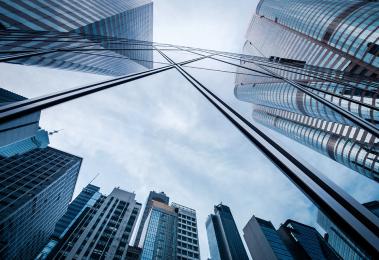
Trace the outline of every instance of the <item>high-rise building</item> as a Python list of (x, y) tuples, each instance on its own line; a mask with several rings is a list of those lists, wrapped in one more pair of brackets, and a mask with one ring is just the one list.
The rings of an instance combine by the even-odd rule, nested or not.
[(87, 258), (94, 259), (125, 259), (127, 252), (130, 239), (136, 223), (141, 206), (135, 199), (135, 194), (116, 188), (107, 196), (101, 195), (92, 207), (86, 207), (70, 226), (63, 236), (56, 245), (46, 259), (56, 259), (60, 257), (83, 259)]
[(314, 227), (309, 226), (290, 219), (283, 223), (278, 230), (279, 235), (284, 243), (291, 253), (296, 259), (323, 259), (327, 260), (336, 259), (340, 259), (340, 258), (321, 236)]
[(170, 206), (165, 203), (153, 200), (147, 217), (144, 223), (142, 234), (140, 239), (139, 246), (142, 250), (140, 258), (142, 260), (165, 259), (170, 260), (195, 260), (200, 259), (199, 245), (197, 228), (196, 211), (187, 207), (174, 203)]
[[(153, 20), (153, 4), (151, 0), (128, 0), (122, 1), (116, 0), (76, 1), (74, 5), (68, 1), (53, 0), (47, 1), (28, 1), (19, 0), (15, 1), (4, 1), (0, 2), (1, 15), (0, 20), (0, 28), (5, 29), (2, 33), (3, 40), (0, 47), (4, 51), (33, 51), (60, 50), (53, 52), (31, 57), (25, 57), (8, 61), (13, 63), (29, 65), (34, 65), (116, 76), (124, 75), (128, 73), (140, 71), (147, 67), (152, 67), (152, 58), (153, 54), (151, 48), (142, 49), (132, 43), (136, 40), (141, 41), (152, 41)], [(120, 41), (115, 42), (116, 38), (124, 38)], [(98, 50), (89, 51), (88, 47)], [(98, 49), (103, 49), (100, 53)]]
[[(262, 63), (276, 61), (265, 69), (301, 84), (322, 98), (375, 125), (379, 125), (379, 112), (371, 106), (377, 106), (379, 90), (376, 78), (379, 77), (379, 47), (376, 27), (379, 23), (379, 3), (375, 1), (345, 0), (332, 1), (322, 0), (317, 2), (305, 0), (286, 1), (272, 0), (261, 0), (250, 22), (243, 51), (247, 54), (262, 57)], [(377, 153), (379, 139), (367, 131), (355, 125), (350, 121), (315, 99), (288, 83), (272, 77), (254, 76), (245, 74), (236, 75), (235, 96), (239, 99), (253, 104), (253, 115), (254, 120), (293, 139), (373, 180), (379, 181), (379, 161)], [(263, 71), (262, 66), (243, 60), (241, 65)], [(346, 81), (340, 82), (341, 77)]]
[(250, 254), (254, 260), (273, 260), (282, 259), (280, 260), (289, 259), (287, 260), (294, 259), (292, 255), (281, 239), (279, 235), (271, 222), (253, 216), (246, 225), (243, 230), (244, 234), (243, 235), (247, 246), (249, 250)]
[(152, 201), (151, 209), (144, 225), (143, 230), (140, 241), (139, 247), (142, 248), (141, 256), (141, 260), (165, 259), (170, 260), (174, 260), (176, 255), (176, 234), (177, 218), (177, 214), (174, 208), (170, 206), (160, 202), (156, 201)]
[(222, 204), (220, 204), (214, 207), (214, 214), (210, 214), (206, 222), (206, 226), (211, 259), (234, 260), (236, 259), (241, 260), (248, 259), (248, 257), (242, 241), (237, 227), (229, 207)]
[(145, 223), (150, 212), (153, 202), (153, 201), (157, 201), (167, 205), (169, 204), (169, 198), (164, 192), (160, 192), (150, 191), (149, 195), (145, 204), (144, 210), (142, 216), (138, 229), (135, 240), (134, 245), (137, 246), (139, 245), (143, 229), (145, 225)]
[[(0, 124), (0, 148), (6, 146), (13, 144), (21, 140), (29, 139), (35, 136), (39, 130), (39, 126), (40, 112), (34, 112), (34, 113), (12, 120), (9, 122)], [(0, 107), (3, 106), (8, 105), (14, 102), (21, 101), (25, 100), (26, 98), (15, 93), (9, 91), (3, 88), (0, 88)], [(13, 154), (14, 150), (17, 150), (17, 147), (11, 146), (13, 147), (4, 148), (0, 152), (3, 153), (2, 156), (6, 156), (10, 154)]]
[(177, 225), (176, 232), (177, 230), (176, 243), (176, 260), (191, 260), (200, 259), (200, 255), (198, 235), (196, 213), (196, 211), (190, 208), (180, 205), (176, 203), (172, 203), (170, 207), (173, 207), (177, 213)]
[[(370, 259), (371, 257), (363, 250), (357, 245), (343, 232), (324, 214), (320, 211), (318, 211), (317, 222), (322, 228), (326, 232), (325, 236), (326, 240), (330, 246), (334, 249), (341, 258), (346, 259)], [(379, 201), (373, 201), (362, 204), (379, 218)]]
[(63, 238), (66, 233), (87, 207), (92, 207), (97, 201), (101, 196), (101, 194), (99, 191), (100, 188), (89, 183), (71, 203), (70, 203), (66, 212), (62, 217), (56, 224), (54, 232), (51, 237), (50, 240), (41, 252), (36, 259), (40, 260), (45, 259), (50, 253), (54, 247), (58, 244), (59, 240)]
[(52, 234), (56, 223), (64, 214), (71, 199), (73, 194), (82, 159), (73, 155), (49, 147), (42, 149), (35, 149), (26, 153), (8, 158), (0, 158), (0, 254), (0, 259), (31, 259), (37, 256)]

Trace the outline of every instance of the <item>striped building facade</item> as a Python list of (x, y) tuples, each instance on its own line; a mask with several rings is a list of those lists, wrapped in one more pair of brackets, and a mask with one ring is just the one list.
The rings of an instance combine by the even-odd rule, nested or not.
[[(335, 1), (325, 0), (317, 1), (299, 0), (291, 1), (261, 0), (257, 7), (256, 13), (251, 20), (246, 36), (246, 41), (243, 49), (245, 54), (263, 57), (261, 61), (253, 63), (242, 61), (242, 65), (261, 71), (265, 68), (278, 75), (295, 81), (315, 94), (366, 120), (374, 125), (379, 126), (378, 96), (379, 58), (378, 42), (379, 38), (379, 3), (374, 1), (365, 1), (355, 0), (345, 1), (339, 0)], [(240, 74), (236, 78), (235, 96), (239, 99), (253, 104), (253, 119), (372, 179), (379, 181), (379, 139), (366, 131), (356, 126), (350, 121), (326, 106), (285, 82), (275, 78)], [(281, 62), (282, 58), (291, 59), (285, 63)]]
[[(59, 51), (31, 57), (20, 58), (9, 62), (14, 63), (80, 71), (105, 75), (118, 76), (143, 70), (147, 67), (152, 68), (152, 50), (140, 50), (140, 45), (132, 45), (136, 41), (152, 41), (153, 20), (153, 3), (149, 0), (128, 0), (124, 1), (118, 0), (75, 1), (75, 5), (72, 1), (44, 0), (35, 0), (31, 1), (23, 0), (9, 1), (0, 1), (0, 26), (2, 38), (0, 42), (0, 50), (5, 51), (42, 51), (59, 49)], [(0, 57), (5, 57), (9, 54), (3, 53)]]

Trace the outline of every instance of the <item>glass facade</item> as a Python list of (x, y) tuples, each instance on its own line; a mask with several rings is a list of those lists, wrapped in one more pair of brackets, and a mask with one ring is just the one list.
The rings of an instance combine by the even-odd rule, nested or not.
[(176, 259), (176, 248), (177, 246), (176, 241), (177, 213), (175, 209), (161, 202), (153, 201), (149, 215), (145, 223), (142, 234), (140, 242), (140, 246), (142, 249), (141, 260), (146, 260), (163, 259), (172, 260)]
[(70, 204), (66, 212), (62, 217), (57, 223), (53, 234), (50, 241), (36, 258), (41, 260), (47, 257), (58, 242), (65, 234), (75, 221), (80, 215), (87, 207), (92, 207), (97, 201), (100, 198), (101, 194), (99, 191), (99, 187), (89, 184), (88, 184), (74, 200)]
[(26, 153), (8, 158), (0, 158), (0, 181), (1, 185), (0, 192), (1, 197), (0, 204), (0, 259), (32, 259), (37, 255), (53, 233), (56, 222), (63, 216), (72, 197), (77, 178), (81, 164), (81, 158), (72, 155), (49, 147), (42, 149), (35, 149)]
[[(272, 62), (269, 67), (273, 73), (294, 81), (321, 98), (377, 126), (379, 122), (378, 102), (379, 87), (376, 79), (378, 70), (375, 64), (378, 57), (367, 60), (368, 55), (367, 45), (374, 49), (378, 38), (376, 27), (379, 23), (379, 3), (367, 1), (335, 1), (323, 0), (316, 3), (309, 1), (293, 1), (261, 0), (248, 28), (244, 50), (245, 54), (261, 56), (259, 64), (242, 61), (243, 66), (261, 71), (260, 64)], [(254, 104), (252, 116), (254, 120), (326, 156), (375, 181), (379, 181), (379, 165), (377, 144), (379, 139), (367, 131), (362, 129), (343, 116), (324, 104), (288, 83), (276, 78), (246, 75), (242, 74), (236, 76), (235, 96), (240, 100)], [(358, 56), (359, 48), (361, 52)]]
[(306, 225), (293, 220), (287, 220), (278, 230), (279, 235), (284, 243), (296, 259), (340, 259), (338, 255), (334, 251), (320, 235), (315, 228)]
[(116, 188), (107, 196), (100, 196), (92, 207), (86, 207), (75, 221), (69, 228), (46, 259), (56, 259), (62, 257), (84, 259), (82, 258), (99, 259), (125, 259), (129, 243), (142, 204), (135, 201), (135, 194)]
[[(67, 1), (28, 1), (19, 0), (15, 1), (1, 1), (0, 6), (1, 15), (0, 24), (7, 29), (3, 34), (4, 40), (0, 46), (2, 50), (15, 51), (35, 51), (57, 49), (71, 49), (81, 47), (85, 48), (104, 49), (99, 56), (99, 51), (62, 51), (35, 56), (22, 58), (11, 61), (18, 64), (33, 65), (93, 73), (114, 76), (118, 76), (143, 70), (152, 67), (152, 50), (140, 50), (135, 46), (124, 41), (117, 43), (113, 43), (114, 39), (121, 37), (133, 40), (152, 41), (153, 11), (153, 3), (149, 0), (130, 0), (126, 1), (114, 0), (76, 1), (75, 5)], [(29, 40), (20, 41), (16, 38), (25, 34)]]
[(214, 209), (215, 215), (211, 214), (208, 218), (206, 224), (207, 231), (208, 237), (208, 242), (210, 250), (211, 258), (220, 259), (248, 259), (248, 257), (233, 217), (229, 207), (222, 204), (218, 204)]
[[(322, 228), (326, 233), (327, 242), (338, 254), (341, 258), (346, 259), (371, 259), (371, 257), (358, 246), (343, 232), (324, 214), (320, 211), (318, 211), (317, 222)], [(364, 203), (363, 205), (370, 210), (374, 214), (379, 217), (379, 201), (371, 201), (373, 202)]]
[(146, 202), (141, 220), (139, 224), (138, 230), (136, 236), (134, 245), (137, 246), (139, 245), (141, 239), (142, 231), (145, 225), (145, 223), (150, 212), (152, 206), (153, 200), (156, 201), (163, 203), (167, 205), (169, 204), (169, 198), (164, 192), (160, 192), (150, 191), (148, 198)]

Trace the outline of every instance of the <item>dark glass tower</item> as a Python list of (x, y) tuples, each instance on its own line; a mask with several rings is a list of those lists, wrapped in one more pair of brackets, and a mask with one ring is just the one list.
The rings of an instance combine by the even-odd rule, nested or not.
[(53, 234), (49, 242), (37, 257), (36, 259), (40, 260), (45, 259), (52, 250), (59, 242), (74, 223), (76, 219), (78, 219), (84, 210), (88, 207), (92, 207), (97, 201), (100, 198), (101, 194), (99, 191), (99, 187), (89, 184), (80, 192), (80, 193), (69, 205), (67, 211), (57, 223)]
[[(246, 54), (263, 57), (263, 61), (278, 61), (270, 69), (279, 75), (302, 84), (319, 96), (377, 126), (379, 122), (379, 112), (371, 106), (378, 106), (377, 98), (379, 91), (377, 80), (379, 63), (377, 28), (379, 24), (379, 5), (378, 1), (339, 0), (335, 1), (323, 0), (317, 2), (305, 0), (286, 1), (272, 0), (261, 0), (251, 21), (246, 36), (246, 41), (243, 49)], [(287, 83), (271, 77), (241, 75), (236, 76), (235, 96), (239, 99), (253, 104), (253, 115), (254, 120), (293, 139), (371, 179), (379, 181), (378, 137), (358, 127), (325, 105)], [(309, 71), (327, 72), (330, 78), (317, 78)], [(256, 64), (242, 61), (242, 65), (262, 71)], [(338, 82), (336, 74), (345, 79), (345, 83)]]
[[(370, 259), (371, 257), (363, 250), (357, 245), (343, 232), (324, 214), (320, 211), (318, 211), (317, 219), (317, 223), (323, 228), (326, 233), (325, 237), (329, 245), (344, 259)], [(379, 201), (373, 201), (362, 204), (379, 218)]]
[(237, 259), (241, 260), (248, 259), (248, 257), (240, 236), (239, 232), (229, 207), (222, 204), (220, 204), (214, 207), (214, 216), (212, 213), (208, 218), (206, 224), (209, 245), (211, 257), (213, 259), (228, 259), (232, 260)]
[(150, 191), (149, 195), (146, 202), (143, 213), (138, 229), (134, 244), (135, 246), (139, 245), (143, 229), (145, 225), (146, 220), (150, 212), (152, 205), (153, 201), (157, 201), (167, 205), (169, 204), (169, 198), (164, 192), (160, 192), (158, 193), (154, 191)]
[(116, 188), (107, 196), (101, 195), (93, 206), (85, 208), (63, 236), (48, 256), (47, 259), (58, 259), (62, 257), (68, 258), (89, 259), (125, 259), (127, 252), (130, 239), (136, 223), (141, 206), (135, 199), (135, 194)]
[(284, 244), (276, 230), (271, 222), (253, 216), (246, 225), (243, 230), (244, 234), (244, 238), (250, 253), (250, 254), (254, 260), (283, 259), (281, 260), (288, 259), (286, 260), (294, 259), (292, 255)]
[[(142, 70), (146, 67), (152, 67), (152, 50), (132, 50), (141, 48), (124, 41), (112, 42), (118, 37), (142, 41), (152, 41), (153, 20), (153, 5), (151, 0), (102, 0), (90, 1), (82, 0), (74, 2), (57, 0), (43, 1), (27, 1), (18, 0), (14, 1), (0, 1), (1, 14), (0, 21), (0, 28), (7, 29), (1, 32), (8, 40), (2, 42), (0, 46), (1, 50), (16, 51), (35, 51), (57, 49), (61, 49), (61, 51), (30, 57), (16, 59), (10, 62), (19, 64), (43, 66), (53, 68), (73, 70), (114, 76), (118, 76)], [(98, 56), (99, 51), (83, 51), (84, 48), (103, 49)], [(18, 41), (17, 37), (27, 35), (28, 40)], [(81, 47), (76, 51), (63, 51), (63, 49), (71, 49)]]
[(327, 260), (336, 259), (341, 259), (321, 236), (316, 229), (312, 227), (298, 222), (293, 220), (287, 220), (278, 230), (279, 235), (284, 243), (296, 259), (323, 259)]
[(73, 155), (49, 147), (42, 149), (35, 149), (26, 153), (8, 158), (0, 158), (0, 259), (32, 259), (39, 253), (52, 234), (56, 223), (64, 214), (71, 199), (73, 194), (82, 159)]

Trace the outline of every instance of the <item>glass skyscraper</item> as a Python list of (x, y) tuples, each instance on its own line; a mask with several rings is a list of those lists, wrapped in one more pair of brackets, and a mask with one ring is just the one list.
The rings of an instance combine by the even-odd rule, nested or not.
[(151, 209), (153, 201), (157, 201), (167, 205), (169, 204), (169, 198), (164, 192), (160, 192), (150, 191), (149, 195), (145, 204), (144, 210), (142, 216), (138, 229), (134, 244), (136, 246), (138, 246), (140, 242), (141, 237), (144, 226)]
[(100, 188), (89, 183), (80, 193), (69, 205), (67, 211), (57, 223), (53, 234), (49, 242), (37, 257), (36, 259), (43, 260), (41, 259), (46, 259), (47, 256), (63, 237), (76, 220), (87, 207), (92, 207), (97, 201), (101, 196), (101, 194), (99, 191)]
[(220, 204), (214, 207), (214, 214), (209, 215), (206, 224), (207, 233), (211, 259), (219, 260), (240, 260), (249, 259), (246, 252), (237, 227), (229, 207), (222, 204)]
[(49, 147), (42, 149), (35, 149), (20, 155), (13, 156), (8, 158), (4, 157), (0, 158), (0, 250), (0, 259), (32, 259), (39, 253), (52, 234), (56, 223), (65, 213), (68, 205), (72, 197), (80, 168), (82, 159), (73, 155)]
[[(343, 232), (324, 214), (320, 211), (318, 211), (317, 219), (317, 223), (323, 228), (326, 233), (326, 239), (329, 245), (344, 259), (371, 259), (371, 257), (358, 246)], [(379, 201), (373, 201), (362, 204), (379, 218)]]
[(323, 259), (327, 260), (336, 259), (341, 259), (321, 236), (314, 227), (309, 226), (290, 219), (283, 223), (278, 230), (279, 235), (286, 246), (295, 258), (296, 259)]
[(196, 215), (196, 211), (192, 209), (173, 202), (170, 206), (163, 202), (152, 200), (150, 206), (150, 210), (142, 228), (142, 233), (140, 238), (139, 247), (142, 248), (140, 259), (143, 260), (164, 259), (171, 260), (196, 260), (200, 259), (200, 254), (198, 236)]
[[(61, 257), (83, 259), (125, 259), (131, 236), (133, 231), (142, 205), (135, 200), (135, 194), (116, 188), (107, 196), (96, 196), (96, 203), (91, 196), (83, 195), (77, 203), (81, 204), (89, 198), (93, 201), (93, 206), (85, 207), (77, 218), (74, 218), (74, 223), (70, 224), (69, 228), (61, 238), (46, 259), (56, 259)], [(62, 230), (57, 224), (57, 231)], [(73, 209), (72, 213), (78, 210)]]
[[(261, 0), (250, 22), (243, 49), (246, 54), (263, 57), (261, 62), (276, 61), (278, 63), (271, 66), (271, 70), (279, 75), (295, 81), (326, 100), (377, 126), (379, 122), (379, 111), (373, 108), (379, 105), (377, 98), (379, 91), (377, 79), (379, 75), (379, 54), (377, 28), (379, 24), (379, 3), (375, 1), (341, 0), (334, 1), (322, 0), (317, 2), (306, 0), (285, 1), (273, 0)], [(253, 118), (264, 125), (303, 144), (373, 180), (379, 181), (378, 138), (357, 126), (328, 107), (289, 84), (276, 78), (238, 74), (236, 78), (235, 96), (239, 99), (253, 104)], [(242, 65), (262, 71), (257, 64), (242, 61)], [(328, 72), (328, 77), (318, 77)], [(345, 83), (338, 80), (344, 79)]]
[[(16, 64), (34, 65), (62, 69), (74, 70), (106, 75), (118, 76), (142, 70), (146, 67), (152, 67), (152, 58), (153, 54), (151, 50), (139, 50), (138, 46), (133, 45), (133, 40), (144, 41), (152, 41), (153, 21), (153, 4), (151, 0), (102, 0), (90, 1), (82, 0), (73, 2), (56, 0), (42, 1), (29, 1), (18, 0), (14, 1), (0, 1), (0, 8), (1, 13), (0, 24), (1, 32), (4, 38), (0, 46), (3, 51), (33, 51), (60, 50), (56, 52), (48, 53), (37, 56), (21, 58), (9, 61)], [(25, 34), (29, 40), (19, 41), (17, 38)], [(122, 41), (114, 42), (119, 37), (130, 40), (130, 42)], [(90, 48), (97, 49), (97, 51), (89, 51)], [(100, 53), (98, 49), (104, 49)]]
[(285, 259), (289, 260), (294, 259), (292, 255), (281, 239), (279, 235), (271, 222), (253, 216), (246, 225), (243, 230), (243, 235), (247, 246), (249, 250), (250, 254), (254, 260), (274, 260), (278, 259), (285, 260)]

